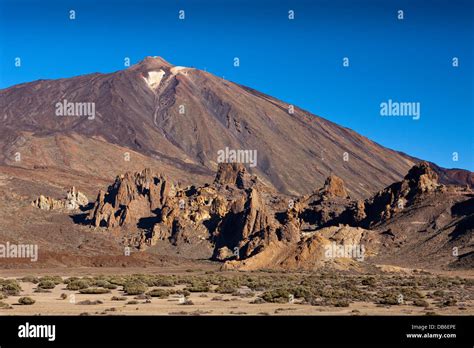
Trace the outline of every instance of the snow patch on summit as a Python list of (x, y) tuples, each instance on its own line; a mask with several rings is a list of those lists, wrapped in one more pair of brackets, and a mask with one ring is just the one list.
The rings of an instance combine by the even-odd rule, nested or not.
[(159, 71), (149, 71), (148, 73), (148, 77), (143, 77), (146, 82), (151, 89), (156, 89), (160, 84), (162, 79), (166, 72), (160, 69)]
[(186, 76), (187, 72), (186, 70), (189, 69), (189, 68), (181, 66), (175, 66), (170, 69), (172, 74), (175, 75), (182, 71), (183, 71)]

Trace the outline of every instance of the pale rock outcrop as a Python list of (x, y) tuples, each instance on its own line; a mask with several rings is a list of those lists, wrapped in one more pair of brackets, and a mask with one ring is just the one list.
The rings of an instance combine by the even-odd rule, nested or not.
[(69, 210), (71, 211), (80, 209), (82, 207), (86, 207), (89, 203), (88, 199), (86, 195), (79, 191), (78, 191), (74, 186), (67, 191), (65, 199), (56, 199), (42, 195), (41, 195), (35, 200), (32, 203), (33, 206), (43, 210)]

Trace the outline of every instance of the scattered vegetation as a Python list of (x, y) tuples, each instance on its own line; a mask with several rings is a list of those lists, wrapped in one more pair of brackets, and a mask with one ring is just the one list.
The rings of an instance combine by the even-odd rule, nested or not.
[[(82, 294), (107, 294), (113, 289), (123, 289), (123, 294), (136, 297), (129, 304), (143, 303), (151, 298), (165, 299), (173, 295), (181, 295), (188, 298), (191, 293), (198, 293), (198, 297), (209, 296), (205, 293), (213, 292), (221, 296), (210, 297), (212, 301), (225, 301), (240, 300), (233, 297), (248, 298), (247, 302), (255, 304), (272, 303), (310, 304), (316, 306), (346, 307), (357, 301), (370, 302), (383, 306), (394, 306), (403, 304), (427, 308), (434, 306), (438, 308), (456, 306), (472, 299), (474, 280), (433, 275), (419, 272), (413, 275), (399, 274), (345, 274), (327, 271), (293, 273), (256, 271), (223, 273), (219, 272), (187, 272), (177, 275), (146, 275), (142, 274), (124, 275), (105, 275), (90, 277), (71, 277), (66, 279), (56, 276), (47, 276), (43, 277), (27, 276), (17, 279), (0, 279), (0, 300), (9, 296), (20, 296), (22, 290), (19, 282), (36, 284), (36, 291), (45, 292), (55, 288), (59, 284), (64, 283), (67, 290), (78, 291)], [(113, 296), (112, 301), (126, 301), (128, 297), (120, 296)], [(78, 304), (99, 304), (94, 301), (86, 300)], [(187, 298), (184, 302), (189, 305), (193, 302)], [(62, 294), (60, 298), (66, 300), (68, 295)]]

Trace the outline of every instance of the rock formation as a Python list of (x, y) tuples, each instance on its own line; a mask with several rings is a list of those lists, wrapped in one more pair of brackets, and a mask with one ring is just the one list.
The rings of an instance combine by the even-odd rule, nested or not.
[(328, 198), (332, 197), (349, 198), (349, 196), (346, 190), (344, 183), (344, 181), (335, 175), (331, 174), (326, 180), (323, 187), (320, 191), (321, 196), (328, 197)]
[(438, 190), (443, 190), (447, 187), (438, 184), (438, 176), (426, 162), (421, 162), (410, 169), (408, 173), (401, 182), (394, 183), (385, 189), (377, 193), (372, 197), (363, 202), (359, 201), (343, 214), (342, 214), (339, 222), (345, 222), (355, 226), (360, 226), (368, 228), (380, 222), (385, 221), (403, 210), (417, 201)]
[(65, 199), (56, 199), (42, 195), (41, 195), (35, 200), (32, 203), (33, 206), (43, 210), (59, 210), (63, 209), (70, 210), (76, 210), (82, 207), (86, 207), (89, 203), (88, 199), (83, 193), (79, 191), (73, 186), (72, 188), (67, 191)]
[[(394, 248), (414, 240), (407, 232), (417, 227), (416, 231), (435, 229), (458, 226), (469, 232), (469, 221), (458, 217), (461, 211), (468, 215), (474, 213), (459, 206), (451, 216), (442, 217), (450, 203), (442, 209), (430, 210), (429, 202), (456, 199), (461, 203), (466, 192), (457, 188), (449, 188), (438, 184), (436, 174), (427, 163), (422, 162), (411, 169), (402, 181), (393, 184), (366, 200), (351, 200), (342, 180), (334, 175), (328, 176), (323, 187), (308, 195), (293, 199), (280, 195), (251, 175), (240, 164), (220, 164), (213, 183), (200, 186), (178, 187), (161, 175), (146, 169), (137, 173), (127, 173), (118, 177), (106, 192), (101, 191), (88, 217), (94, 226), (113, 228), (117, 226), (135, 228), (139, 232), (127, 239), (128, 243), (142, 249), (159, 245), (167, 245), (189, 253), (193, 250), (205, 250), (195, 254), (225, 262), (226, 269), (289, 268), (313, 269), (327, 266), (345, 268), (360, 267), (359, 263), (366, 259), (328, 258), (324, 252), (329, 245), (336, 250), (352, 246), (364, 249), (367, 257), (375, 257), (380, 249)], [(417, 220), (414, 226), (412, 216), (425, 211), (431, 211), (418, 220), (435, 219), (422, 224)], [(466, 239), (466, 232), (462, 232), (462, 238)]]
[(168, 181), (164, 176), (155, 173), (150, 169), (146, 169), (137, 173), (127, 173), (117, 177), (113, 185), (109, 186), (107, 192), (100, 191), (94, 206), (89, 215), (89, 219), (94, 226), (114, 227), (137, 223), (140, 219), (152, 216), (154, 211), (162, 208), (168, 198), (174, 196), (176, 192), (174, 184)]

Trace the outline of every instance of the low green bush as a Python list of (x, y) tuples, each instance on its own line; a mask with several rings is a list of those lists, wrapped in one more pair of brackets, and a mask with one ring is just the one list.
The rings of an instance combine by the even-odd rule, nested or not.
[(82, 289), (78, 291), (82, 294), (103, 294), (110, 293), (110, 290), (102, 288), (85, 288), (87, 289)]
[(150, 297), (166, 298), (170, 295), (170, 291), (161, 289), (154, 289), (148, 292), (147, 291), (147, 295), (152, 296)]
[(75, 279), (67, 283), (66, 289), (75, 291), (88, 288), (91, 286), (91, 282), (85, 279)]
[(37, 287), (43, 289), (54, 289), (56, 287), (56, 283), (54, 281), (45, 279), (41, 279), (37, 286)]
[(137, 295), (142, 294), (146, 292), (148, 287), (146, 284), (140, 282), (134, 281), (129, 281), (123, 285), (123, 291), (128, 295)]
[(36, 301), (33, 299), (29, 297), (22, 297), (18, 299), (18, 303), (22, 305), (31, 305), (35, 303)]

